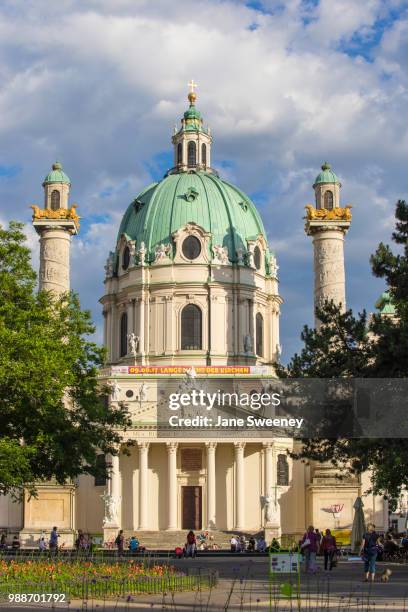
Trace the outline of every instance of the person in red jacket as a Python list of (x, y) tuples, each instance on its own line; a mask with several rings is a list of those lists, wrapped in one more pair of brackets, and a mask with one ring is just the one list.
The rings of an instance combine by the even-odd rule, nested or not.
[(331, 533), (330, 529), (326, 529), (325, 534), (322, 539), (320, 546), (320, 550), (324, 555), (324, 568), (326, 572), (329, 565), (329, 571), (333, 570), (334, 562), (334, 557), (336, 553), (337, 548), (336, 539)]
[(186, 556), (188, 556), (195, 557), (197, 548), (196, 543), (196, 537), (193, 531), (189, 531), (187, 535), (187, 539), (185, 547), (185, 552)]

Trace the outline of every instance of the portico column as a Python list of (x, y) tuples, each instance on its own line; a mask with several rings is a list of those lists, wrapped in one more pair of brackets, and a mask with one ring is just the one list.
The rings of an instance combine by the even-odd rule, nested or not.
[(148, 501), (149, 497), (148, 484), (148, 460), (149, 442), (142, 442), (138, 444), (139, 456), (139, 530), (146, 530), (148, 527)]
[(240, 530), (244, 529), (245, 523), (245, 489), (244, 466), (244, 454), (245, 442), (234, 442), (235, 462), (235, 496), (236, 506), (235, 527)]
[(206, 442), (207, 458), (207, 525), (208, 529), (216, 529), (216, 486), (215, 457), (217, 442)]
[(271, 495), (272, 490), (274, 485), (273, 452), (273, 442), (268, 442), (263, 444), (265, 452), (265, 496)]
[(174, 442), (167, 443), (168, 463), (168, 528), (170, 530), (176, 530), (178, 525), (177, 524), (177, 451), (178, 443)]

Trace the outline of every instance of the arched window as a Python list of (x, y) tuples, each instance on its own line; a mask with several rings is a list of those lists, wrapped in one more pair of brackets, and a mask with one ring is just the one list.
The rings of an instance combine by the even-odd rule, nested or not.
[(178, 143), (177, 148), (177, 163), (178, 165), (182, 164), (183, 159), (182, 150), (182, 143)]
[(207, 148), (205, 143), (203, 143), (201, 149), (201, 161), (202, 165), (206, 166), (207, 164)]
[(277, 458), (277, 485), (282, 486), (289, 486), (289, 467), (288, 463), (287, 456), (283, 454), (279, 454)]
[(200, 308), (193, 304), (189, 304), (183, 308), (181, 315), (181, 350), (202, 350), (202, 313)]
[(333, 192), (329, 190), (324, 193), (324, 208), (328, 210), (332, 210), (333, 208)]
[(188, 167), (192, 167), (196, 166), (196, 144), (193, 140), (188, 143)]
[(255, 246), (254, 253), (254, 264), (256, 269), (259, 270), (261, 267), (261, 251), (259, 247), (257, 246)]
[(120, 322), (120, 357), (126, 356), (127, 352), (127, 335), (128, 319), (127, 314), (126, 312), (121, 315)]
[(57, 190), (53, 190), (51, 194), (51, 209), (54, 211), (59, 209), (60, 207), (60, 192)]
[(123, 270), (127, 270), (129, 266), (130, 262), (130, 250), (128, 246), (126, 246), (123, 252), (122, 259), (122, 266)]
[(256, 319), (256, 354), (261, 357), (263, 357), (263, 318), (261, 314), (257, 312)]

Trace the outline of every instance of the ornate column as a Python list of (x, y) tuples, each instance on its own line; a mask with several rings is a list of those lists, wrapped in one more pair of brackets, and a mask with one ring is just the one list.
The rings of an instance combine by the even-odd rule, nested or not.
[(177, 530), (178, 525), (177, 516), (177, 463), (177, 453), (178, 443), (174, 442), (169, 442), (165, 445), (167, 446), (168, 462), (168, 525), (167, 530)]
[(274, 473), (273, 456), (273, 442), (267, 442), (263, 444), (265, 461), (265, 496), (271, 495), (273, 490), (274, 482)]
[(234, 442), (235, 468), (235, 500), (236, 504), (235, 519), (235, 528), (240, 530), (244, 529), (245, 521), (245, 489), (244, 466), (244, 456), (245, 442)]
[(110, 343), (108, 347), (108, 358), (109, 362), (113, 362), (115, 358), (117, 353), (116, 348), (116, 309), (115, 304), (111, 304), (110, 309)]
[(139, 456), (139, 530), (146, 530), (148, 527), (148, 493), (149, 495), (148, 486), (148, 454), (150, 443), (148, 442), (141, 442), (138, 444)]
[(142, 365), (146, 364), (145, 363), (145, 311), (144, 294), (144, 290), (142, 287), (142, 291), (140, 301), (140, 314), (139, 321), (140, 325), (139, 332), (141, 360)]
[(255, 339), (255, 335), (254, 331), (255, 327), (254, 322), (254, 300), (249, 298), (248, 303), (248, 324), (249, 334), (252, 340), (253, 347), (252, 349), (252, 353), (255, 354), (255, 344), (254, 346)]
[[(127, 316), (127, 334), (134, 332), (134, 328), (133, 305), (133, 301), (134, 300), (130, 299), (127, 302), (126, 306)], [(127, 355), (129, 352), (129, 344), (128, 342), (127, 351)]]
[(215, 457), (217, 442), (206, 442), (207, 458), (207, 529), (216, 529), (216, 480), (215, 461)]

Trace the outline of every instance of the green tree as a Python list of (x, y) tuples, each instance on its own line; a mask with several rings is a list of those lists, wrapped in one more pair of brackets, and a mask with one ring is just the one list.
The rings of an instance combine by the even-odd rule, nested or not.
[[(350, 310), (343, 313), (333, 302), (327, 302), (316, 313), (322, 324), (317, 330), (304, 326), (301, 336), (304, 345), (300, 353), (294, 355), (286, 367), (278, 366), (278, 374), (283, 377), (305, 377), (328, 378), (346, 377), (391, 378), (408, 376), (408, 206), (405, 201), (398, 201), (396, 208), (396, 226), (392, 237), (394, 242), (402, 247), (396, 254), (389, 245), (380, 244), (370, 260), (374, 275), (385, 279), (395, 312), (395, 317), (383, 316), (378, 313), (369, 318), (365, 312), (356, 315)], [(304, 439), (301, 451), (294, 456), (303, 460), (330, 461), (344, 472), (360, 473), (369, 469), (372, 471), (372, 491), (388, 498), (393, 506), (402, 489), (408, 486), (408, 439), (323, 439)]]
[(120, 440), (119, 429), (126, 429), (131, 422), (124, 406), (111, 406), (107, 400), (107, 390), (98, 383), (98, 367), (103, 364), (104, 351), (87, 338), (95, 331), (88, 311), (81, 311), (77, 296), (70, 292), (57, 300), (47, 291), (36, 292), (36, 275), (31, 266), (29, 250), (26, 245), (21, 223), (11, 222), (8, 228), (0, 227), (0, 477), (0, 493), (15, 492), (28, 485), (34, 492), (34, 482), (54, 479), (61, 484), (83, 473), (98, 475), (104, 470), (96, 460), (99, 453), (116, 453), (115, 447)]

